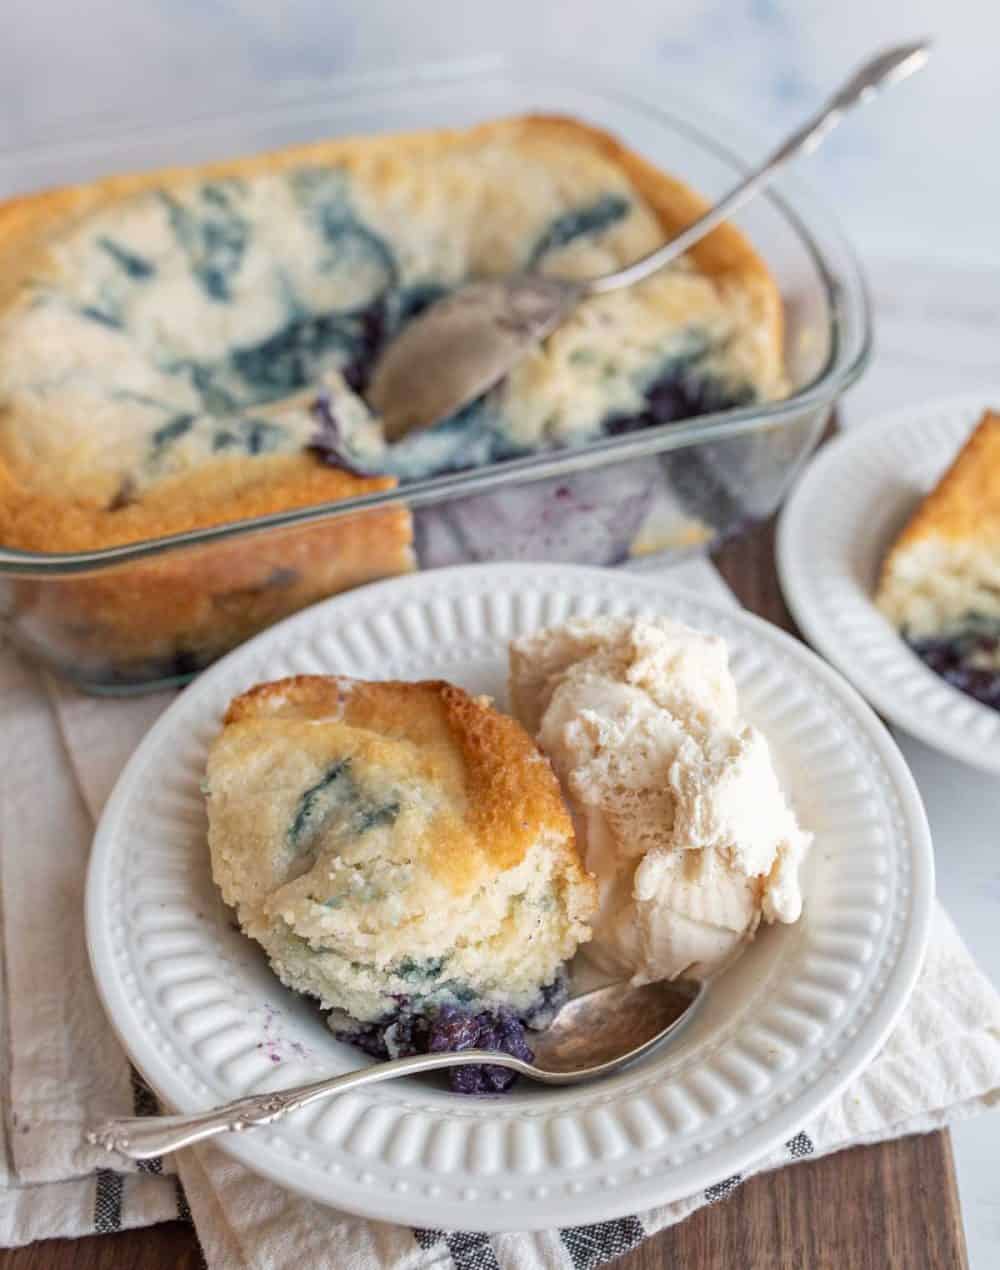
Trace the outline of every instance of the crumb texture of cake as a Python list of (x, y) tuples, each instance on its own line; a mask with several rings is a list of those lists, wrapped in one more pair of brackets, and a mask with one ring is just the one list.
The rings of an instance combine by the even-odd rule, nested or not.
[(732, 957), (754, 933), (760, 921), (794, 923), (802, 910), (799, 869), (812, 837), (801, 829), (779, 783), (765, 736), (743, 719), (724, 641), (665, 618), (608, 618), (580, 619), (518, 639), (511, 646), (510, 690), (514, 711), (548, 754), (569, 800), (587, 867), (598, 879), (599, 905), (588, 955), (608, 971), (628, 973), (636, 984), (712, 972)]
[[(196, 508), (199, 525), (343, 496), (314, 474), (295, 492), (271, 478), (275, 457), (299, 456), (321, 472), (315, 448), (340, 467), (353, 451), (385, 477), (405, 480), (577, 443), (626, 429), (783, 395), (782, 314), (778, 291), (764, 264), (734, 227), (723, 225), (674, 266), (633, 289), (592, 298), (472, 410), (388, 448), (362, 397), (377, 353), (421, 308), (471, 278), (529, 269), (580, 278), (615, 269), (648, 252), (700, 213), (704, 200), (597, 130), (568, 119), (525, 117), (459, 130), (332, 141), (201, 167), (126, 176), (0, 202), (0, 491), (0, 541), (47, 552), (134, 541), (177, 531)], [(321, 383), (340, 438), (336, 446), (309, 402), (284, 409), (269, 404)]]
[(551, 767), (520, 724), (447, 682), (369, 682), (308, 675), (260, 685), (233, 700), (209, 755), (205, 784), (213, 877), (244, 931), (263, 946), (277, 975), (288, 986), (317, 999), (335, 1032), (382, 1056), (430, 1048), (469, 1048), (476, 1036), (508, 1038), (513, 1053), (523, 1041), (523, 1021), (545, 1021), (561, 991), (564, 964), (588, 936), (596, 888), (580, 862), (571, 821)]
[(1000, 414), (987, 411), (937, 486), (926, 496), (889, 551), (883, 564), (876, 597), (880, 610), (915, 647), (950, 641), (964, 646), (972, 665), (1000, 672)]

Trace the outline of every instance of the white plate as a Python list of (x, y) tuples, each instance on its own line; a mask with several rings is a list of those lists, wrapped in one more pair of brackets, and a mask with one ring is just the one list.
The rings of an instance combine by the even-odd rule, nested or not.
[(496, 1231), (587, 1224), (683, 1197), (738, 1171), (794, 1134), (874, 1056), (896, 1019), (918, 974), (932, 904), (933, 870), (928, 827), (914, 784), (885, 729), (852, 689), (799, 643), (760, 620), (625, 573), (564, 566), (490, 565), (440, 571), (369, 587), (313, 608), (264, 633), (201, 676), (158, 721), (128, 764), (102, 818), (90, 863), (86, 924), (94, 971), (106, 1008), (135, 1062), (168, 1104), (190, 1111), (254, 1090), (315, 1078), (365, 1061), (332, 1039), (311, 1004), (280, 987), (258, 950), (235, 929), (210, 880), (200, 782), (207, 748), (230, 697), (261, 680), (310, 671), (397, 678), (444, 677), (503, 700), (508, 639), (577, 613), (665, 613), (725, 636), (748, 715), (766, 729), (800, 817), (817, 835), (806, 871), (806, 914), (797, 926), (768, 929), (720, 983), (678, 1043), (610, 1080), (574, 1090), (546, 1090), (523, 1083), (503, 1099), (452, 1096), (431, 1079), (375, 1086), (310, 1109), (278, 1125), (217, 1141), (248, 1166), (294, 1189), (353, 1213), (421, 1226)]
[(989, 403), (1000, 403), (1000, 389), (989, 398), (982, 393), (904, 410), (854, 429), (822, 450), (795, 488), (780, 520), (777, 547), (778, 572), (786, 601), (804, 635), (831, 662), (838, 667), (886, 718), (938, 750), (981, 768), (1000, 773), (1000, 713), (957, 690), (929, 669), (908, 647), (872, 602), (879, 569), (891, 542), (923, 496), (937, 483)]

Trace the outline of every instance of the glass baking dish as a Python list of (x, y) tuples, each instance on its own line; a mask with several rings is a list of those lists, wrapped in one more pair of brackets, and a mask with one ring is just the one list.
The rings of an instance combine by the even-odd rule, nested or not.
[[(318, 599), (373, 576), (364, 566), (365, 543), (411, 516), (417, 568), (484, 560), (545, 560), (611, 565), (628, 560), (657, 563), (706, 548), (774, 512), (802, 463), (817, 443), (838, 397), (864, 370), (871, 344), (869, 308), (859, 265), (834, 223), (793, 181), (785, 180), (734, 218), (766, 261), (781, 290), (785, 308), (788, 398), (658, 426), (592, 444), (417, 482), (386, 492), (95, 551), (51, 554), (0, 549), (0, 618), (11, 641), (86, 690), (117, 694), (178, 684), (255, 631)], [(607, 75), (549, 60), (494, 60), (343, 80), (320, 96), (286, 97), (265, 107), (153, 129), (98, 130), (92, 137), (0, 156), (0, 196), (125, 170), (234, 156), (330, 136), (468, 125), (488, 118), (527, 112), (570, 114), (615, 133), (630, 147), (714, 199), (744, 170), (745, 143), (690, 123), (691, 112), (672, 102), (643, 100), (608, 82)]]

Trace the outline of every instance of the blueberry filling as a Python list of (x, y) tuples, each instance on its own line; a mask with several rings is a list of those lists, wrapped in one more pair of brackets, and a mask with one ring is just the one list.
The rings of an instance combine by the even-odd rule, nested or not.
[(132, 280), (143, 280), (152, 276), (156, 271), (155, 266), (137, 253), (124, 247), (106, 236), (102, 236), (98, 241), (99, 245), (124, 272)]
[(295, 814), (288, 831), (289, 843), (296, 848), (306, 846), (317, 834), (323, 823), (336, 805), (350, 799), (354, 795), (353, 782), (349, 774), (349, 760), (339, 760), (332, 765), (319, 781), (304, 791), (299, 800)]
[(371, 340), (371, 320), (365, 309), (356, 313), (313, 315), (296, 320), (258, 345), (235, 351), (232, 357), (233, 367), (254, 392), (278, 395), (294, 392), (313, 380), (331, 359), (337, 365), (346, 363), (357, 356), (357, 347)]
[(353, 455), (345, 439), (342, 427), (327, 393), (320, 393), (312, 404), (311, 411), (318, 425), (318, 431), (307, 448), (319, 457), (329, 466), (340, 468), (356, 476), (363, 477), (371, 475), (370, 471), (361, 465)]
[(114, 314), (105, 311), (95, 306), (85, 306), (79, 310), (81, 315), (91, 320), (114, 330), (120, 330), (124, 329), (123, 323), (119, 317)]
[(152, 444), (155, 449), (160, 449), (179, 439), (191, 431), (196, 417), (191, 414), (179, 414), (156, 430), (151, 437)]
[(960, 634), (946, 638), (906, 639), (910, 646), (929, 668), (954, 687), (995, 710), (1000, 710), (1000, 669), (989, 666), (988, 661), (997, 659), (1000, 648), (1000, 630), (979, 624), (974, 624)]
[(581, 236), (598, 234), (624, 218), (629, 212), (629, 201), (618, 194), (605, 194), (587, 206), (567, 212), (555, 218), (536, 243), (529, 256), (529, 268), (535, 267), (548, 252), (562, 248)]
[[(347, 308), (313, 312), (300, 300), (286, 271), (279, 278), (286, 317), (282, 325), (261, 341), (233, 348), (214, 362), (179, 361), (163, 369), (188, 377), (205, 413), (231, 415), (260, 403), (288, 396), (315, 382), (327, 370), (338, 369), (349, 388), (363, 396), (380, 353), (404, 325), (449, 290), (431, 279), (402, 285), (400, 264), (389, 241), (365, 223), (352, 202), (350, 178), (341, 168), (302, 168), (289, 175), (292, 191), (318, 242), (317, 272), (350, 276), (354, 294), (369, 297)], [(233, 302), (233, 285), (252, 242), (254, 227), (245, 213), (244, 187), (232, 181), (207, 183), (182, 201), (166, 192), (160, 196), (176, 240), (206, 295), (220, 304)], [(430, 437), (410, 439), (388, 449), (377, 469), (405, 481), (498, 463), (532, 452), (509, 437), (489, 395), (432, 431)], [(704, 368), (709, 342), (693, 338), (686, 352), (676, 355), (645, 391), (642, 409), (606, 418), (601, 432), (614, 436), (739, 405), (752, 398), (752, 388), (728, 386)], [(597, 238), (629, 215), (631, 204), (622, 194), (609, 192), (552, 218), (526, 254), (527, 268), (581, 238)], [(319, 426), (309, 448), (332, 465), (360, 475), (374, 474), (352, 454), (329, 401), (321, 397), (313, 407)], [(279, 447), (281, 436), (255, 420), (242, 426), (225, 421), (211, 441), (214, 452), (238, 449), (252, 455)], [(131, 250), (106, 237), (99, 244), (132, 283), (142, 283), (156, 268)], [(102, 302), (90, 316), (113, 326), (119, 322), (116, 307)], [(614, 550), (597, 549), (591, 555), (598, 560), (622, 558), (616, 542)], [(172, 438), (173, 419), (154, 438), (154, 446)], [(591, 500), (572, 479), (566, 485), (582, 504)]]
[(447, 957), (435, 957), (421, 958), (405, 957), (393, 967), (393, 973), (402, 978), (420, 982), (439, 978), (447, 962)]
[(672, 364), (645, 389), (645, 408), (634, 414), (613, 416), (606, 421), (604, 430), (608, 435), (619, 436), (647, 428), (740, 407), (752, 402), (755, 393), (749, 385), (731, 386), (698, 371), (695, 359), (684, 358)]
[(303, 206), (329, 248), (329, 252), (320, 263), (320, 270), (327, 271), (343, 266), (355, 274), (364, 270), (377, 279), (373, 290), (382, 291), (395, 286), (398, 280), (398, 265), (394, 254), (385, 239), (361, 220), (351, 203), (347, 178), (342, 170), (317, 167), (300, 169), (293, 175), (293, 186)]
[(446, 290), (431, 284), (380, 293), (370, 303), (346, 310), (315, 313), (293, 310), (284, 325), (259, 342), (234, 348), (217, 362), (178, 361), (164, 369), (188, 376), (207, 414), (223, 414), (291, 395), (315, 382), (326, 369), (338, 369), (354, 392), (364, 392), (381, 348), (395, 335), (396, 331)]
[(206, 184), (200, 188), (196, 208), (187, 207), (165, 192), (160, 195), (166, 207), (170, 225), (179, 244), (186, 254), (193, 274), (208, 297), (221, 304), (231, 301), (231, 284), (242, 263), (251, 235), (250, 223), (234, 208), (234, 195), (239, 188), (237, 183), (231, 183), (229, 188), (221, 184)]
[[(543, 986), (531, 1007), (520, 1014), (505, 1006), (486, 1007), (473, 989), (453, 981), (443, 986), (452, 999), (433, 1003), (422, 997), (398, 996), (398, 1008), (377, 1022), (333, 1028), (337, 1039), (351, 1044), (378, 1060), (427, 1053), (456, 1052), (476, 1048), (506, 1053), (530, 1062), (534, 1060), (528, 1037), (529, 1030), (548, 1027), (568, 995), (569, 978), (563, 968), (549, 984)], [(492, 1064), (471, 1065), (449, 1069), (450, 1088), (459, 1094), (505, 1092), (517, 1079), (516, 1073)], [(444, 968), (444, 958), (414, 962), (407, 957), (391, 970), (396, 976), (411, 973), (419, 979)]]
[[(527, 1041), (525, 1023), (507, 1008), (478, 1011), (447, 1003), (430, 1012), (417, 1014), (402, 1009), (392, 1020), (366, 1025), (358, 1030), (337, 1032), (338, 1039), (351, 1043), (378, 1060), (428, 1053), (459, 1052), (471, 1049), (486, 1049), (511, 1055), (528, 1062), (533, 1061), (533, 1053)], [(453, 1092), (464, 1094), (500, 1093), (508, 1090), (517, 1078), (516, 1072), (491, 1064), (471, 1064), (449, 1069), (449, 1083)]]
[(344, 832), (352, 836), (359, 836), (376, 827), (393, 824), (400, 813), (400, 803), (391, 799), (377, 800), (366, 793), (354, 779), (350, 758), (334, 761), (320, 780), (303, 792), (288, 830), (288, 843), (296, 850), (308, 848), (334, 817), (339, 818)]
[(279, 448), (286, 435), (285, 428), (270, 421), (252, 418), (243, 418), (216, 430), (212, 439), (212, 448), (214, 452), (232, 451), (242, 451), (249, 455), (254, 455), (271, 452)]

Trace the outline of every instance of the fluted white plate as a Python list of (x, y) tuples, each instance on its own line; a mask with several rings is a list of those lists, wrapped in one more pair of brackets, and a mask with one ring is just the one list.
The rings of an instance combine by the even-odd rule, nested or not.
[(132, 1058), (167, 1104), (190, 1112), (251, 1091), (287, 1085), (355, 1067), (365, 1059), (332, 1039), (312, 1005), (282, 988), (253, 944), (239, 933), (211, 883), (200, 783), (207, 751), (230, 697), (260, 681), (298, 673), (335, 672), (374, 678), (442, 677), (505, 700), (506, 646), (510, 638), (575, 614), (668, 614), (726, 638), (747, 714), (767, 732), (798, 814), (817, 836), (805, 871), (806, 911), (797, 926), (767, 929), (713, 990), (703, 1009), (677, 1043), (610, 1080), (575, 1089), (546, 1090), (523, 1082), (506, 1098), (462, 1098), (430, 1079), (374, 1086), (307, 1110), (277, 1125), (217, 1139), (237, 1159), (278, 1182), (349, 1212), (425, 1227), (501, 1230), (588, 1224), (686, 1196), (735, 1173), (795, 1133), (873, 1057), (894, 1023), (917, 976), (932, 905), (933, 869), (927, 822), (908, 770), (882, 725), (850, 687), (803, 646), (764, 622), (634, 575), (565, 566), (489, 565), (441, 571), (379, 584), (321, 604), (266, 632), (203, 674), (158, 721), (128, 764), (103, 815), (93, 851), (87, 893), (88, 941), (102, 999)]
[(905, 409), (854, 429), (824, 448), (807, 470), (784, 509), (779, 526), (777, 557), (780, 582), (789, 607), (806, 638), (855, 685), (885, 718), (936, 749), (980, 768), (1000, 773), (1000, 713), (948, 684), (913, 653), (875, 606), (873, 598), (881, 564), (890, 545), (919, 502), (940, 479), (988, 405), (1000, 403), (1000, 388), (992, 395), (976, 394)]

